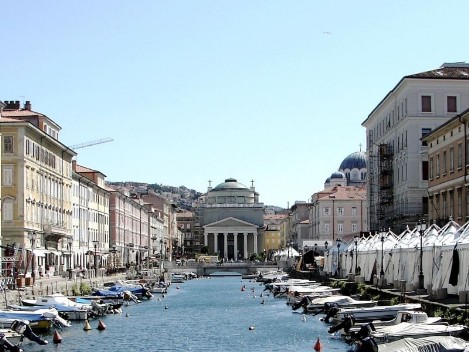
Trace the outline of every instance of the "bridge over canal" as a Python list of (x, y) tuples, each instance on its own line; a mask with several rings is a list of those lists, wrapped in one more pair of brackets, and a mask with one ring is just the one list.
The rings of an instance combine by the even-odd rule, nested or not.
[(192, 263), (188, 265), (180, 266), (172, 266), (170, 269), (168, 266), (168, 271), (172, 273), (182, 272), (186, 272), (190, 271), (195, 272), (200, 276), (207, 276), (211, 275), (215, 273), (224, 273), (222, 272), (230, 273), (232, 275), (236, 273), (242, 275), (246, 275), (259, 273), (263, 273), (283, 269), (281, 266), (259, 262), (260, 263), (253, 262), (247, 261), (249, 262), (237, 263), (225, 263), (221, 264), (215, 263)]

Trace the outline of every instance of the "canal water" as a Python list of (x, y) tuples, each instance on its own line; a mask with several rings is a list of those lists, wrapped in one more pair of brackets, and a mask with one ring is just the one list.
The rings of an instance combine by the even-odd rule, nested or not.
[[(276, 299), (263, 292), (264, 286), (248, 280), (241, 280), (240, 276), (195, 279), (172, 285), (166, 297), (156, 295), (150, 300), (124, 307), (123, 315), (108, 315), (102, 319), (107, 328), (103, 331), (97, 330), (98, 320), (90, 321), (92, 331), (83, 331), (83, 323), (75, 322), (72, 327), (59, 331), (63, 342), (55, 345), (52, 341), (52, 336), (48, 336), (49, 345), (41, 346), (29, 342), (22, 344), (25, 351), (147, 351), (221, 351), (225, 352), (254, 351), (314, 351), (313, 347), (319, 337), (323, 345), (323, 351), (350, 351), (349, 347), (340, 340), (328, 337), (326, 325), (319, 320), (319, 316), (308, 315), (305, 322), (301, 313), (293, 312), (283, 299)], [(246, 285), (246, 291), (241, 290), (242, 285)]]

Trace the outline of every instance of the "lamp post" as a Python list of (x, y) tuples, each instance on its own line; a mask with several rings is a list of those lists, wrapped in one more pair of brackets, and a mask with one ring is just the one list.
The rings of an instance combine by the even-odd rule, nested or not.
[(34, 285), (35, 281), (35, 264), (34, 251), (36, 244), (37, 235), (36, 231), (33, 231), (28, 233), (28, 237), (31, 243), (31, 258), (32, 262), (31, 267), (32, 272), (31, 273), (32, 282)]
[(315, 256), (319, 255), (318, 254), (317, 250), (318, 246), (317, 243), (314, 244), (314, 248)]
[(386, 236), (386, 230), (384, 229), (381, 230), (381, 235), (380, 237), (382, 250), (381, 257), (381, 263), (380, 278), (381, 282), (383, 282), (384, 276), (384, 243)]
[(339, 257), (341, 242), (343, 242), (339, 239), (336, 240), (337, 244), (337, 276), (338, 279), (340, 275), (340, 262)]
[(423, 262), (423, 240), (424, 232), (426, 229), (426, 223), (423, 221), (419, 221), (417, 225), (417, 229), (419, 233), (420, 237), (420, 272), (418, 277), (419, 283), (419, 289), (424, 290), (424, 283)]
[(69, 269), (68, 267), (69, 274), (69, 278), (71, 281), (72, 277), (72, 250), (73, 238), (71, 237), (70, 236), (67, 240), (68, 245), (69, 249)]
[(95, 277), (99, 276), (98, 275), (97, 260), (97, 247), (99, 243), (99, 241), (95, 240), (93, 241), (94, 249), (94, 261)]
[(117, 246), (113, 245), (111, 251), (110, 249), (110, 253), (112, 253), (112, 273), (114, 273), (116, 268), (116, 254), (117, 252), (116, 247)]
[(163, 258), (163, 239), (160, 239), (160, 266), (159, 264), (160, 270), (160, 277), (162, 272)]
[(358, 268), (358, 250), (357, 252), (359, 237), (357, 236), (354, 237), (355, 249), (355, 275), (359, 275)]

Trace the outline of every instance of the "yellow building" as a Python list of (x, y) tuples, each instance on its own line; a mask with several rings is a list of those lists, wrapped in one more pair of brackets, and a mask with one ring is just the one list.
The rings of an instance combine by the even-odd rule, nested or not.
[[(72, 204), (71, 200), (72, 178), (72, 158), (77, 154), (59, 141), (60, 126), (43, 114), (32, 111), (28, 100), (22, 109), (18, 101), (5, 102), (0, 119), (0, 130), (2, 137), (2, 244), (14, 247), (17, 255), (14, 264), (9, 264), (2, 258), (2, 275), (8, 275), (35, 272), (40, 264), (43, 271), (49, 270), (50, 275), (58, 271), (62, 262), (62, 252), (67, 246), (67, 238), (71, 237)], [(34, 255), (30, 254), (34, 247)]]

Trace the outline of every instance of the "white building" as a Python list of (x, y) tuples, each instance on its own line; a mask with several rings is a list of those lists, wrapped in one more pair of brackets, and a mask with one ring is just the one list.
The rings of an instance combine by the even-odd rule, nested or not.
[(440, 68), (403, 77), (373, 110), (362, 124), (366, 129), (368, 162), (367, 175), (368, 205), (370, 230), (393, 227), (393, 231), (401, 232), (409, 224), (415, 224), (418, 220), (426, 218), (428, 213), (428, 165), (427, 148), (421, 138), (437, 127), (469, 106), (469, 64), (463, 63), (443, 64)]

